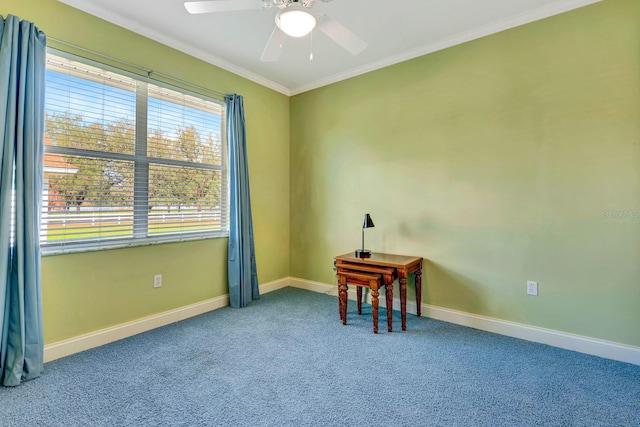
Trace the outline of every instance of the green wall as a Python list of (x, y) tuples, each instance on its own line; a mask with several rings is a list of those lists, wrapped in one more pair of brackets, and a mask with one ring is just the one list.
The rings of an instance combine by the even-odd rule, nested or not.
[[(245, 97), (249, 162), (260, 283), (291, 276), (333, 284), (332, 257), (359, 247), (363, 213), (371, 212), (377, 228), (367, 230), (367, 246), (374, 250), (423, 256), (425, 260), (423, 303), (639, 346), (640, 300), (640, 97), (640, 3), (633, 0), (609, 0), (289, 98), (281, 94), (60, 3), (55, 0), (3, 0), (0, 15), (14, 14), (37, 24), (49, 36), (164, 73), (222, 93), (239, 93)], [(46, 344), (226, 294), (226, 238), (199, 241), (43, 257), (43, 304)], [(540, 296), (526, 297), (525, 280), (538, 280)], [(163, 273), (163, 288), (152, 289), (153, 274)], [(52, 47), (70, 49), (51, 40)]]
[[(54, 0), (3, 0), (0, 4), (0, 15), (12, 14), (33, 22), (50, 37), (148, 68), (221, 93), (236, 93), (243, 95), (247, 125), (248, 150), (257, 262), (260, 284), (289, 276), (289, 103), (289, 97), (67, 6)], [(43, 312), (46, 344), (226, 294), (226, 265), (227, 239), (211, 239), (200, 241), (43, 257)], [(163, 288), (153, 289), (153, 274), (163, 273)], [(65, 46), (50, 40), (49, 46), (70, 50)]]
[[(609, 0), (425, 56), (293, 97), (291, 103), (291, 276), (333, 284), (332, 257), (359, 247), (363, 213), (370, 212), (377, 227), (366, 231), (367, 246), (374, 251), (423, 256), (425, 260), (423, 303), (633, 345), (640, 346), (640, 67), (640, 2), (633, 0)], [(526, 280), (539, 281), (539, 297), (526, 296)]]

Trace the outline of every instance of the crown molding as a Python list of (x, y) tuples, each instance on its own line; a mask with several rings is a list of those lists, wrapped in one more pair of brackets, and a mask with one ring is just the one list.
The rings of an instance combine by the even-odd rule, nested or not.
[(239, 76), (276, 91), (288, 96), (292, 96), (289, 88), (236, 65), (230, 62), (172, 38), (149, 28), (139, 23), (107, 10), (91, 2), (84, 0), (57, 0), (60, 2), (111, 23), (160, 43), (213, 65)]
[(113, 13), (87, 0), (57, 0), (60, 2), (115, 24), (211, 64), (227, 71), (288, 96), (292, 96), (328, 85), (438, 51), (490, 35), (593, 4), (601, 2), (603, 0), (560, 0), (543, 7), (482, 26), (409, 50), (339, 73), (302, 85), (292, 88), (287, 87), (202, 50), (193, 47), (122, 16)]
[(467, 42), (540, 20), (602, 1), (603, 0), (561, 0), (546, 6), (483, 26), (477, 27), (417, 48), (405, 51), (393, 56), (358, 67), (303, 85), (290, 89), (292, 96), (315, 89), (373, 71), (393, 65)]

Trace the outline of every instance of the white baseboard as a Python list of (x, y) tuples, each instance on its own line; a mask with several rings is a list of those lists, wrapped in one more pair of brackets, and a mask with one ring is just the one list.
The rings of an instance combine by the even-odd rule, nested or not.
[(619, 361), (640, 365), (640, 347), (633, 346), (550, 329), (513, 322), (449, 309), (430, 305), (422, 304), (422, 314), (428, 317), (453, 323), (477, 329), (548, 345)]
[[(619, 361), (640, 365), (640, 347), (633, 346), (529, 325), (474, 314), (426, 304), (421, 304), (421, 314), (427, 317), (481, 330), (579, 352)], [(337, 296), (337, 287), (333, 285), (305, 280), (291, 277), (289, 280), (290, 286), (298, 288)], [(407, 313), (416, 314), (416, 303), (412, 301), (407, 301)], [(400, 300), (394, 297), (393, 310), (400, 310)], [(384, 298), (380, 298), (380, 307), (386, 307)], [(367, 294), (367, 302), (370, 302), (370, 294)], [(354, 298), (350, 290), (350, 299)]]
[[(604, 340), (488, 317), (426, 304), (422, 304), (422, 314), (427, 317), (490, 332), (611, 359), (634, 364), (640, 365), (640, 347), (632, 346)], [(228, 295), (222, 296), (104, 329), (46, 345), (44, 349), (44, 360), (47, 362), (131, 336), (214, 310), (228, 305)], [(260, 285), (260, 292), (263, 294), (290, 286), (329, 295), (337, 296), (337, 286), (292, 277), (288, 277)], [(407, 313), (416, 314), (416, 303), (410, 300), (407, 304)], [(394, 297), (394, 310), (400, 310), (400, 300)], [(349, 299), (355, 299), (355, 293), (351, 289)], [(385, 307), (385, 300), (381, 297), (380, 306)], [(371, 302), (369, 293), (366, 301)]]
[(315, 282), (303, 279), (293, 277), (289, 277), (289, 286), (301, 289), (308, 290), (320, 293), (336, 296), (338, 295), (337, 286), (319, 282)]
[[(47, 362), (122, 339), (166, 325), (224, 307), (229, 305), (229, 298), (227, 294), (222, 296), (146, 317), (89, 333), (44, 346), (44, 361)], [(283, 278), (260, 286), (260, 293), (266, 293), (289, 286), (289, 278)]]
[(290, 281), (288, 277), (263, 284), (259, 285), (260, 294), (263, 294), (278, 290), (290, 286)]

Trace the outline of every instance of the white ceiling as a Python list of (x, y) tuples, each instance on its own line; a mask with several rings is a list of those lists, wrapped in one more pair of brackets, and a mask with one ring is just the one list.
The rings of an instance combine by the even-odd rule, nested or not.
[(389, 65), (600, 1), (596, 0), (337, 0), (327, 3), (317, 1), (311, 10), (315, 14), (325, 14), (344, 25), (367, 42), (369, 47), (357, 56), (352, 56), (318, 30), (313, 33), (313, 61), (309, 62), (310, 36), (299, 39), (289, 38), (278, 63), (260, 62), (260, 57), (274, 27), (276, 8), (195, 15), (190, 15), (183, 6), (183, 0), (58, 0), (67, 4), (288, 95), (293, 95)]

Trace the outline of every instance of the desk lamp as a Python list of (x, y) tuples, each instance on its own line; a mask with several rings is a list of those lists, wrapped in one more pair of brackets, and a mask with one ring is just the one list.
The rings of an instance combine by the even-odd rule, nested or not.
[(362, 249), (355, 250), (355, 257), (366, 258), (371, 256), (371, 250), (365, 249), (364, 242), (364, 232), (366, 228), (371, 228), (375, 227), (373, 222), (369, 214), (367, 213), (364, 218), (364, 221), (362, 229)]

